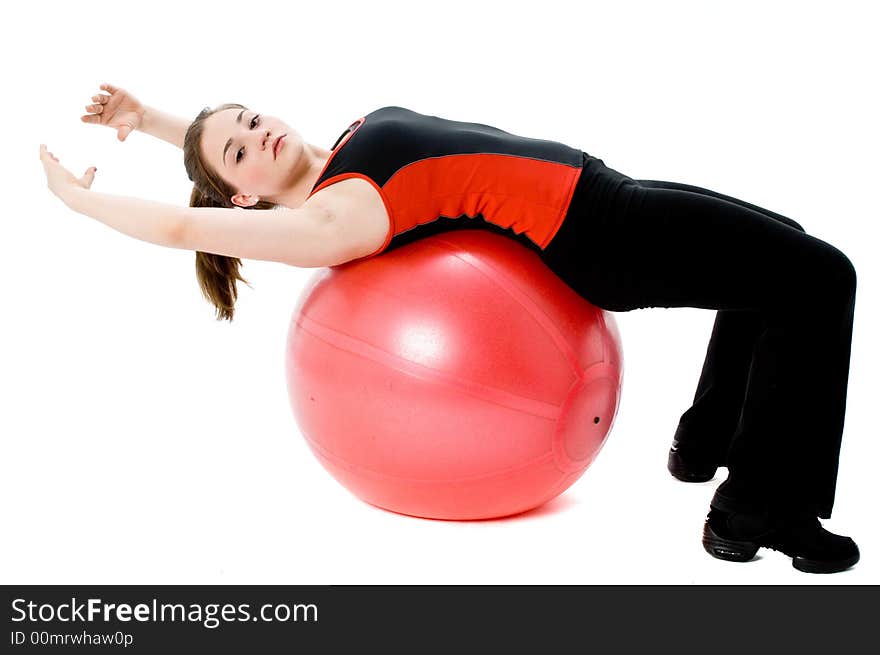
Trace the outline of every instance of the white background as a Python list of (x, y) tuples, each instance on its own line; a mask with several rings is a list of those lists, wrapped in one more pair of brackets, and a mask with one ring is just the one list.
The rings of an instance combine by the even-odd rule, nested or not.
[[(876, 394), (878, 311), (877, 25), (866, 3), (543, 2), (214, 2), (14, 3), (4, 11), (2, 133), (3, 220), (0, 421), (0, 581), (7, 583), (339, 584), (344, 583), (787, 583), (879, 583)], [(146, 104), (192, 119), (203, 106), (235, 101), (282, 118), (311, 142), (328, 148), (354, 119), (390, 103), (446, 118), (487, 123), (521, 135), (557, 140), (584, 149), (630, 177), (679, 181), (714, 189), (789, 216), (851, 257), (859, 277), (847, 415), (836, 504), (827, 529), (856, 538), (863, 561), (843, 575), (819, 576), (797, 572), (784, 555), (766, 549), (747, 565), (721, 562), (703, 552), (700, 533), (710, 499), (726, 468), (711, 483), (678, 483), (666, 472), (666, 455), (678, 420), (693, 398), (714, 317), (712, 310), (659, 308), (616, 314), (625, 348), (626, 378), (617, 424), (597, 461), (567, 492), (539, 510), (505, 520), (459, 523), (417, 519), (386, 512), (357, 500), (324, 471), (299, 435), (289, 407), (284, 376), (284, 348), (290, 313), (311, 270), (246, 260), (235, 322), (219, 323), (196, 285), (193, 253), (133, 240), (67, 208), (47, 190), (37, 148), (42, 142), (79, 176), (90, 164), (99, 167), (93, 190), (186, 205), (190, 188), (178, 149), (138, 132), (120, 144), (113, 130), (79, 121), (102, 81), (127, 88)]]

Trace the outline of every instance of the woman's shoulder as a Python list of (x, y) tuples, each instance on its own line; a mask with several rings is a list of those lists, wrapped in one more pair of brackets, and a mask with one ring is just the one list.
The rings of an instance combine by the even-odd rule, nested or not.
[(373, 252), (383, 244), (390, 229), (391, 219), (381, 194), (367, 179), (361, 176), (353, 176), (331, 184), (312, 195), (304, 204), (325, 210), (333, 217), (333, 221), (342, 226), (341, 232), (356, 251)]

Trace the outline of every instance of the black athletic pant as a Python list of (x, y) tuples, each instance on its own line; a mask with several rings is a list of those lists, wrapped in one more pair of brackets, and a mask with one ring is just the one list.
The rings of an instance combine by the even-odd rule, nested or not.
[(541, 257), (573, 289), (597, 306), (613, 312), (652, 307), (691, 307), (718, 310), (693, 406), (683, 414), (675, 438), (728, 465), (728, 479), (718, 487), (712, 505), (728, 511), (795, 510), (830, 519), (834, 498), (844, 420), (855, 302), (856, 274), (851, 261), (838, 249), (810, 235), (795, 221), (748, 203), (698, 187), (670, 182), (635, 180), (605, 166), (602, 160), (585, 154), (585, 168), (562, 227)]

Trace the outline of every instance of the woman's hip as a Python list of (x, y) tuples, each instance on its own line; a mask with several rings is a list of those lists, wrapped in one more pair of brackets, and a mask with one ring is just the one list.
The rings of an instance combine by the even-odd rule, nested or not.
[(800, 225), (791, 219), (739, 200), (706, 189), (678, 183), (648, 180), (638, 181), (604, 165), (601, 159), (585, 155), (585, 166), (568, 213), (556, 237), (543, 253), (544, 260), (562, 279), (593, 303), (616, 312), (651, 306), (683, 306), (709, 308), (771, 309), (805, 301), (817, 288), (830, 295), (848, 291), (855, 273), (847, 257), (833, 246), (805, 233)]

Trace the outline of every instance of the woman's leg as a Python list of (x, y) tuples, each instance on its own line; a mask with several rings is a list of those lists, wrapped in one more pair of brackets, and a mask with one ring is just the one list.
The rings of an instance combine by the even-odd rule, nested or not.
[(745, 208), (758, 212), (792, 227), (802, 232), (806, 231), (801, 225), (792, 219), (764, 208), (758, 206), (739, 199), (697, 186), (675, 182), (656, 180), (635, 180), (639, 185), (651, 188), (662, 188), (688, 191), (702, 195), (713, 197), (733, 203)]
[(616, 312), (649, 307), (689, 307), (754, 313), (762, 319), (753, 346), (741, 415), (728, 452), (729, 477), (716, 491), (715, 502), (721, 509), (798, 506), (811, 508), (821, 518), (831, 517), (845, 408), (857, 276), (849, 259), (835, 247), (755, 210), (718, 197), (678, 189), (646, 187), (598, 163), (589, 164), (595, 179), (581, 206), (586, 210), (561, 234), (564, 238), (547, 254), (548, 261), (569, 285), (600, 307)]
[[(688, 473), (697, 474), (701, 469), (707, 471), (705, 480), (717, 466), (725, 466), (730, 443), (740, 419), (754, 347), (764, 324), (760, 312), (752, 310), (734, 310), (717, 311), (702, 370), (692, 405), (681, 417), (673, 439), (673, 449), (677, 454), (670, 457), (670, 471), (680, 465), (677, 456), (684, 457), (695, 469)], [(802, 232), (804, 228), (794, 220), (744, 201), (696, 186), (660, 180), (635, 180), (642, 186), (652, 188), (674, 189), (717, 198), (760, 213)], [(682, 472), (674, 471), (679, 477)]]

